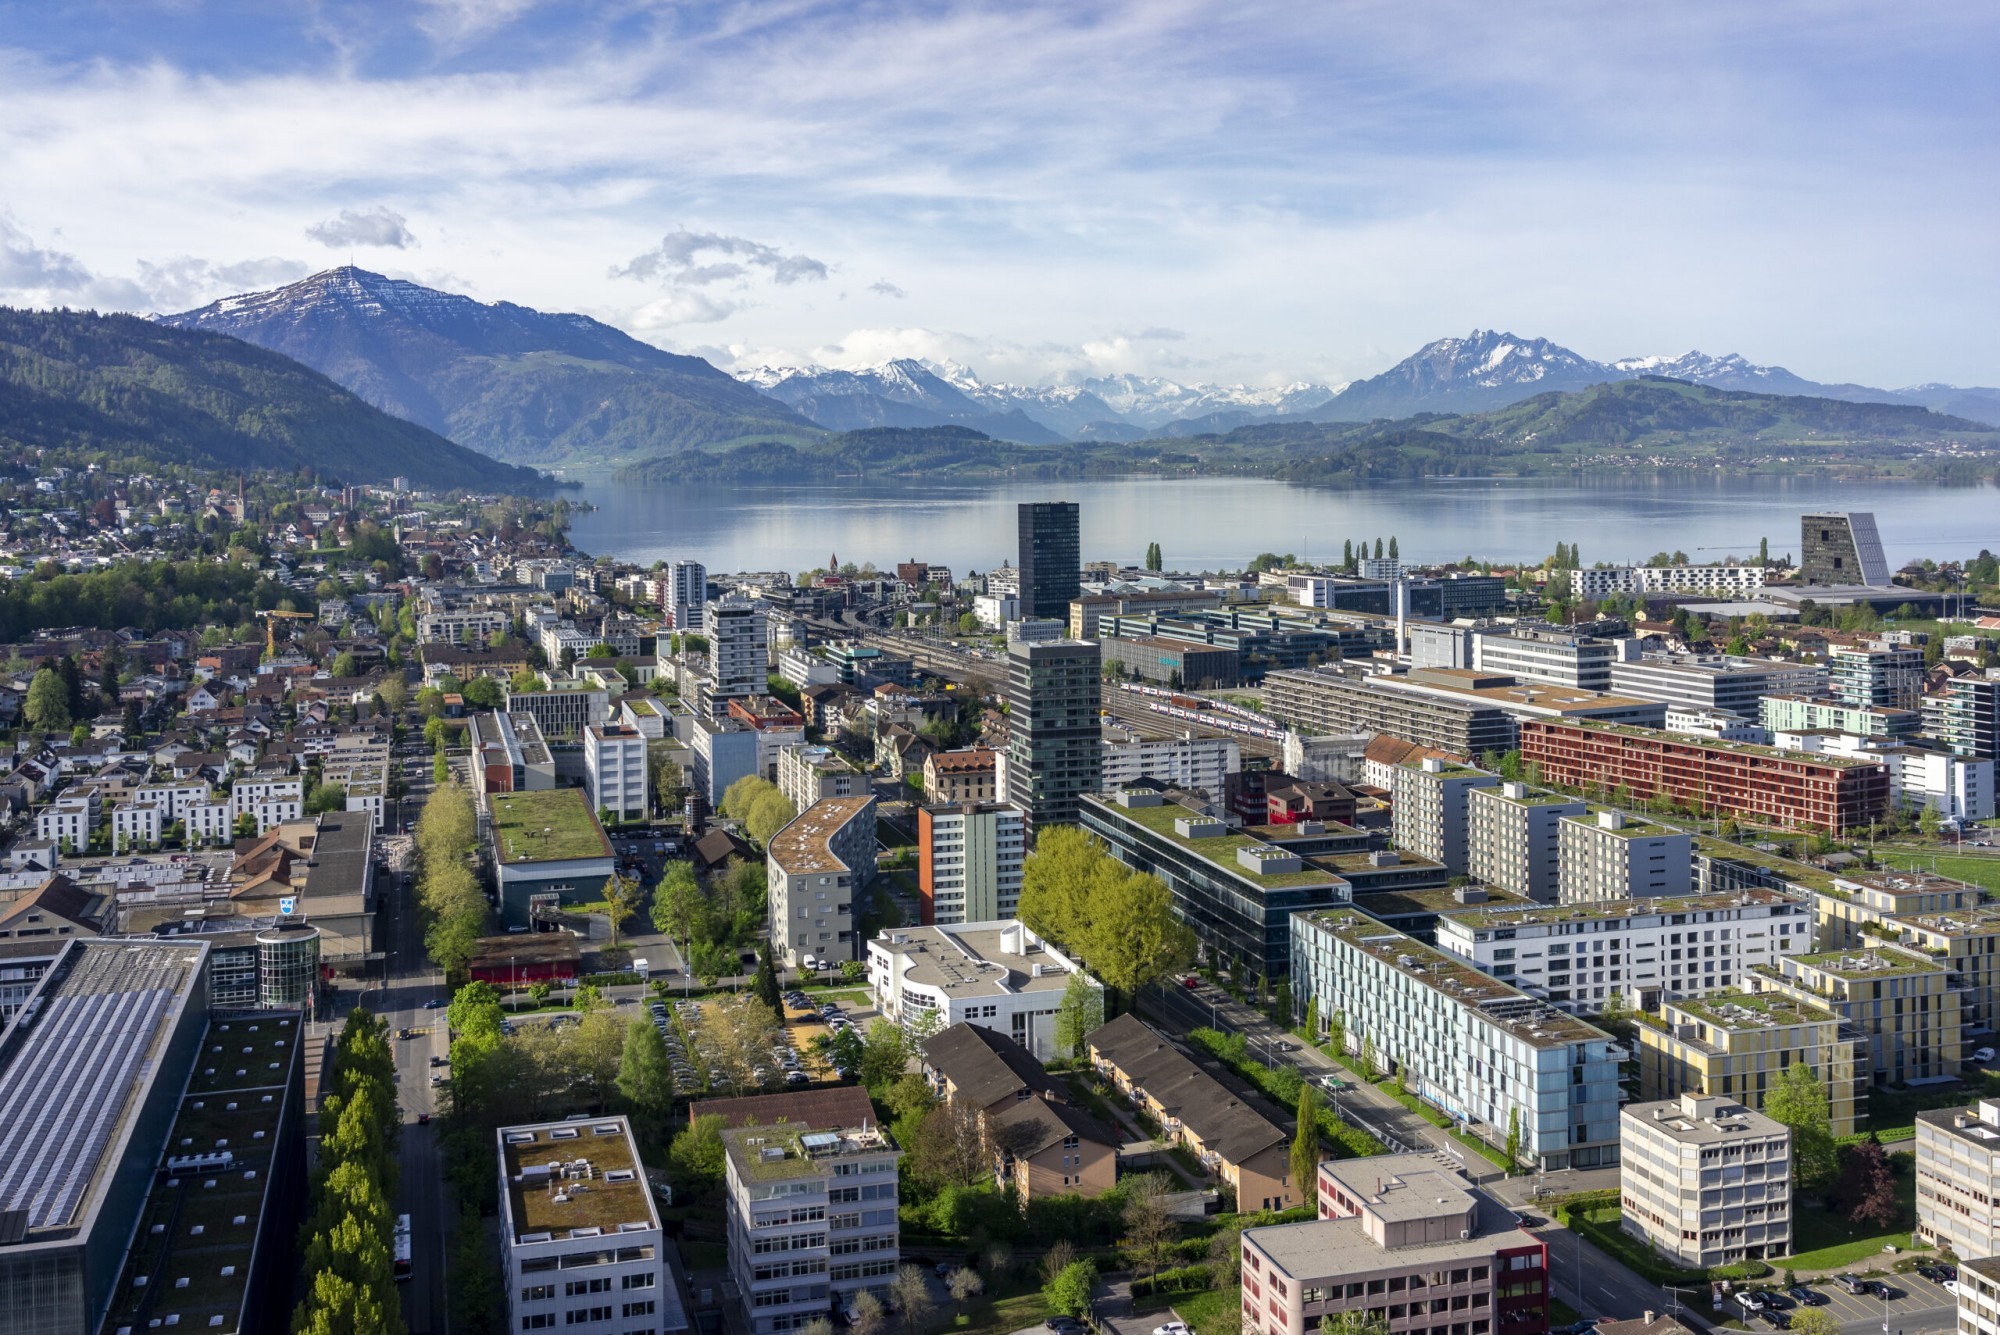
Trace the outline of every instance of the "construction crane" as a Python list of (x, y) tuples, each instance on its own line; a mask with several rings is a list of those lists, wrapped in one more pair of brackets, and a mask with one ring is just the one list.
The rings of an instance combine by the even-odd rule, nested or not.
[(275, 624), (277, 619), (316, 620), (316, 613), (278, 610), (264, 610), (256, 614), (266, 620), (266, 658), (275, 658)]

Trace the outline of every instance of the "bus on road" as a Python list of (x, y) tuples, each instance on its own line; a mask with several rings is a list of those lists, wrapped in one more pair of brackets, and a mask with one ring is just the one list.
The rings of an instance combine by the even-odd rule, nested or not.
[(398, 1215), (395, 1227), (393, 1245), (393, 1277), (396, 1282), (407, 1282), (413, 1278), (411, 1221), (408, 1214)]

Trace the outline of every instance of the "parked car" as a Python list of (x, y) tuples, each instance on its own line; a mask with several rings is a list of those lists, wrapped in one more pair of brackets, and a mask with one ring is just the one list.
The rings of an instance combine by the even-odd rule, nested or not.
[(1970, 1057), (1973, 1062), (1982, 1064), (1994, 1062), (1996, 1054), (1995, 1049), (1990, 1046), (1983, 1046), (1974, 1050)]
[(1732, 1296), (1737, 1305), (1747, 1314), (1757, 1314), (1767, 1309), (1763, 1298), (1759, 1293), (1749, 1290), (1735, 1292)]
[(1815, 1290), (1803, 1285), (1794, 1285), (1788, 1291), (1789, 1295), (1800, 1304), (1807, 1306), (1813, 1306), (1824, 1305), (1827, 1301), (1826, 1297)]
[(1835, 1277), (1835, 1282), (1848, 1292), (1857, 1295), (1871, 1291), (1871, 1284), (1851, 1274), (1842, 1274)]
[(1775, 1308), (1767, 1308), (1759, 1314), (1761, 1320), (1767, 1323), (1772, 1329), (1781, 1330), (1789, 1329), (1792, 1320), (1787, 1313)]
[(1868, 1287), (1872, 1294), (1884, 1301), (1891, 1301), (1904, 1296), (1902, 1291), (1882, 1281), (1872, 1281)]
[(1767, 1306), (1780, 1310), (1788, 1309), (1794, 1306), (1794, 1301), (1787, 1296), (1775, 1290), (1765, 1289), (1758, 1291), (1758, 1296), (1763, 1299)]

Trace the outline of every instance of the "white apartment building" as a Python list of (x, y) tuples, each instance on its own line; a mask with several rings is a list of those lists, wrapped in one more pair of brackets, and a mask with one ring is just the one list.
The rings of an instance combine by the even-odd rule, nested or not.
[(923, 1032), (937, 1032), (961, 1022), (1004, 1034), (1044, 1063), (1056, 1057), (1055, 1019), (1072, 975), (1082, 975), (1088, 985), (1101, 991), (1101, 985), (1072, 960), (1017, 921), (1005, 920), (883, 930), (867, 944), (868, 979), (878, 1011), (891, 1022)]
[(709, 665), (708, 686), (712, 712), (719, 714), (726, 709), (727, 700), (765, 694), (768, 689), (768, 652), (763, 604), (734, 595), (705, 604), (703, 628), (708, 642)]
[(797, 968), (807, 959), (838, 962), (859, 958), (854, 933), (854, 900), (871, 884), (876, 866), (876, 816), (873, 796), (826, 799), (810, 807), (773, 836), (767, 850), (767, 877), (771, 940), (780, 963)]
[[(220, 844), (233, 839), (236, 819), (236, 809), (231, 801), (210, 800), (190, 804), (183, 809), (182, 820), (187, 840)], [(293, 806), (291, 815), (258, 822), (257, 831), (260, 835), (283, 820), (300, 819), (302, 804)]]
[(462, 609), (425, 612), (417, 618), (418, 639), (422, 643), (478, 644), (488, 641), (493, 635), (508, 632), (511, 621), (505, 612), (491, 609)]
[(794, 646), (781, 651), (778, 656), (778, 672), (785, 680), (801, 690), (811, 686), (833, 684), (839, 681), (839, 671), (831, 662), (805, 648)]
[(1609, 688), (1619, 695), (1665, 703), (1669, 706), (1716, 711), (1754, 722), (1761, 720), (1761, 702), (1764, 696), (1782, 694), (1823, 695), (1827, 679), (1824, 667), (1712, 655), (1658, 654), (1612, 662)]
[(1945, 750), (1899, 743), (1879, 736), (1866, 737), (1849, 734), (1792, 733), (1784, 738), (1790, 749), (1879, 761), (1887, 772), (1891, 804), (1912, 811), (1930, 808), (1943, 818), (1964, 821), (1985, 821), (1995, 816), (1995, 759), (1954, 755)]
[(113, 851), (123, 852), (153, 848), (160, 844), (165, 828), (170, 822), (165, 804), (161, 802), (136, 800), (112, 809), (111, 831)]
[(673, 629), (683, 631), (699, 629), (705, 624), (704, 612), (707, 601), (707, 571), (702, 563), (690, 560), (677, 560), (669, 564), (665, 573), (662, 608)]
[(1026, 846), (1025, 817), (1018, 808), (994, 802), (920, 806), (918, 814), (917, 845), (919, 856), (919, 913), (926, 926), (1014, 919), (1018, 908)]
[(782, 1120), (774, 1109), (770, 1125), (747, 1125), (725, 1131), (727, 1256), (745, 1327), (753, 1335), (777, 1335), (826, 1319), (830, 1310), (849, 1311), (861, 1291), (884, 1297), (899, 1264), (898, 1149), (879, 1124), (832, 1125), (815, 1118)]
[(2000, 1335), (2000, 1256), (1960, 1259), (1957, 1269), (1958, 1331), (1963, 1335)]
[(1792, 1233), (1791, 1131), (1786, 1126), (1729, 1098), (1688, 1092), (1674, 1100), (1628, 1105), (1621, 1114), (1621, 1226), (1682, 1266), (1699, 1269), (1790, 1254)]
[(629, 820), (644, 819), (648, 809), (647, 740), (635, 729), (615, 724), (592, 724), (584, 733), (585, 784), (592, 811), (610, 811), (616, 819)]
[(1469, 873), (1469, 793), (1473, 788), (1496, 786), (1501, 780), (1495, 775), (1429, 755), (1418, 761), (1398, 765), (1393, 773), (1392, 838), (1398, 847), (1440, 864), (1453, 874)]
[(143, 785), (132, 791), (132, 802), (156, 804), (163, 807), (166, 821), (171, 822), (182, 819), (187, 806), (211, 800), (210, 790), (206, 782), (186, 782), (188, 783)]
[(1560, 629), (1522, 626), (1505, 635), (1478, 636), (1473, 638), (1474, 668), (1482, 673), (1511, 675), (1524, 682), (1537, 682), (1597, 692), (1612, 691), (1612, 664), (1622, 655), (1619, 643)]
[(499, 1206), (508, 1328), (515, 1331), (558, 1330), (572, 1335), (663, 1335), (689, 1327), (666, 1258), (663, 1233), (628, 1119), (617, 1116), (506, 1127), (498, 1129)]
[(1670, 705), (1667, 709), (1663, 726), (1666, 732), (1721, 741), (1743, 742), (1763, 746), (1770, 745), (1770, 734), (1759, 722), (1732, 714), (1699, 706)]
[(560, 667), (567, 652), (573, 664), (580, 664), (588, 657), (590, 650), (602, 641), (598, 636), (579, 630), (572, 622), (559, 621), (544, 624), (539, 630), (538, 639), (541, 650), (550, 665)]
[(1561, 818), (1559, 840), (1559, 901), (1568, 904), (1646, 896), (1676, 896), (1688, 894), (1691, 888), (1693, 844), (1690, 835), (1611, 810)]
[(1727, 598), (1746, 596), (1764, 587), (1765, 571), (1760, 565), (1674, 565), (1670, 566), (1610, 567), (1571, 570), (1570, 586), (1573, 598), (1597, 600), (1612, 595), (1642, 595), (1648, 593), (1692, 593)]
[(1560, 822), (1563, 817), (1584, 814), (1586, 803), (1518, 782), (1502, 782), (1496, 785), (1476, 785), (1467, 787), (1467, 873), (1476, 880), (1543, 902), (1553, 902), (1559, 897)]
[(1811, 900), (1765, 888), (1679, 897), (1631, 899), (1523, 907), (1498, 904), (1443, 913), (1434, 928), (1437, 948), (1524, 992), (1572, 1014), (1599, 1014), (1615, 993), (1633, 1009), (1646, 1008), (1659, 997), (1672, 998), (1738, 985), (1746, 970), (1812, 948), (1814, 923)]
[(1232, 738), (1216, 737), (1143, 738), (1131, 729), (1105, 721), (1101, 741), (1103, 791), (1113, 792), (1141, 778), (1155, 779), (1177, 788), (1201, 791), (1220, 798), (1228, 775), (1241, 771), (1240, 745)]
[(998, 629), (1020, 618), (1020, 606), (1018, 597), (1012, 592), (1004, 593), (991, 592), (975, 596), (971, 606), (976, 618), (982, 626), (991, 629)]
[(86, 848), (95, 822), (95, 812), (90, 798), (58, 798), (36, 815), (35, 838), (48, 841), (57, 847), (79, 852)]
[(796, 743), (781, 747), (776, 754), (776, 784), (796, 811), (804, 811), (821, 800), (865, 795), (871, 791), (869, 779), (837, 752), (826, 746)]
[(251, 817), (260, 835), (276, 824), (298, 819), (303, 815), (304, 781), (302, 776), (276, 780), (239, 780), (230, 790), (227, 818), (230, 825), (245, 814)]
[(2000, 1100), (1981, 1099), (1974, 1107), (1924, 1111), (1916, 1114), (1915, 1154), (1917, 1223), (1916, 1242), (1951, 1251), (1961, 1258), (2000, 1256)]

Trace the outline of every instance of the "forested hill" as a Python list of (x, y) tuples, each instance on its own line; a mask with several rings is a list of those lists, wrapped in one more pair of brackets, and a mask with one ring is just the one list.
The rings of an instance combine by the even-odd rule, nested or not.
[(424, 487), (530, 491), (545, 485), (534, 470), (503, 464), (369, 405), (324, 376), (282, 355), (221, 335), (178, 329), (131, 316), (0, 308), (0, 448), (98, 451), (112, 458), (227, 470), (312, 469), (325, 480), (375, 484), (401, 475)]

